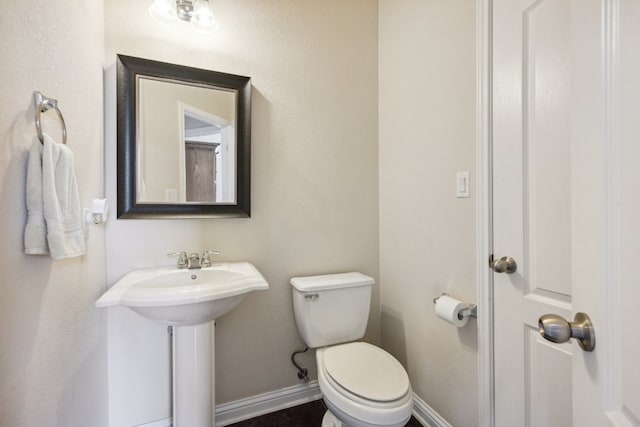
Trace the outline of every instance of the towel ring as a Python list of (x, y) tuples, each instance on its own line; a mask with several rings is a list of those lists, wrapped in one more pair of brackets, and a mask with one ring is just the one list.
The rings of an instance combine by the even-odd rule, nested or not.
[(63, 144), (67, 145), (67, 134), (66, 125), (62, 113), (58, 107), (58, 104), (57, 100), (45, 97), (43, 94), (37, 91), (34, 94), (34, 100), (36, 108), (35, 123), (38, 137), (41, 143), (44, 143), (44, 138), (41, 126), (41, 114), (51, 109), (56, 110), (62, 126)]

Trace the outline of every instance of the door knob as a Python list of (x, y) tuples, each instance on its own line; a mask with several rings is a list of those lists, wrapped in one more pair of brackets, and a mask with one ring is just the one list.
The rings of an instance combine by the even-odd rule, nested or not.
[(569, 322), (562, 317), (554, 314), (545, 314), (539, 318), (539, 331), (543, 338), (555, 343), (562, 343), (566, 342), (571, 338), (577, 339), (580, 346), (584, 351), (592, 352), (595, 347), (595, 333), (592, 322), (587, 314), (578, 311), (575, 316), (573, 322)]
[(514, 273), (517, 269), (517, 265), (515, 260), (509, 256), (505, 256), (497, 260), (490, 260), (490, 266), (495, 272), (500, 273), (505, 273), (510, 274)]

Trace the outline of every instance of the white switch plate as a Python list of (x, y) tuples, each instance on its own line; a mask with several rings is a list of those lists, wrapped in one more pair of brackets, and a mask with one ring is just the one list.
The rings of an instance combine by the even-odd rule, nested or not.
[(466, 198), (470, 197), (470, 190), (469, 173), (470, 172), (466, 171), (456, 173), (456, 198)]

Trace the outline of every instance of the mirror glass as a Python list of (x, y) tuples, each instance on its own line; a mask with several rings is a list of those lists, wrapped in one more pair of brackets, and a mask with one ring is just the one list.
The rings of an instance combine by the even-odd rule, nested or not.
[(250, 79), (245, 77), (118, 55), (118, 217), (202, 217), (221, 216), (228, 217), (249, 216), (250, 109)]
[(234, 92), (188, 85), (141, 76), (138, 80), (138, 135), (140, 160), (137, 172), (136, 198), (138, 203), (235, 203), (235, 110), (236, 96)]

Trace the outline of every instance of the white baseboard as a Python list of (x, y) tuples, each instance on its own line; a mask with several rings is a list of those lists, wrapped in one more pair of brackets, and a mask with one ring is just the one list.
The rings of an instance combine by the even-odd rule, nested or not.
[[(306, 384), (293, 386), (216, 406), (216, 427), (223, 427), (231, 424), (317, 400), (322, 397), (317, 381), (313, 381)], [(414, 403), (413, 416), (423, 425), (429, 427), (453, 427), (446, 420), (418, 396), (414, 392)], [(139, 427), (172, 427), (172, 419), (169, 418), (138, 426)]]
[(149, 423), (141, 424), (133, 427), (171, 427), (173, 426), (173, 422), (171, 417), (165, 419), (154, 421)]
[(425, 402), (419, 396), (414, 393), (414, 406), (413, 415), (419, 422), (425, 426), (434, 427), (452, 427), (452, 425), (448, 422), (439, 414)]
[[(307, 384), (293, 386), (224, 404), (216, 406), (216, 427), (221, 427), (280, 410), (296, 406), (320, 399), (322, 396), (317, 381), (313, 381)], [(414, 392), (414, 406), (413, 415), (422, 425), (430, 427), (451, 427), (453, 426), (418, 396)]]
[(216, 427), (221, 427), (280, 410), (296, 406), (320, 399), (321, 393), (317, 381), (308, 382), (310, 383), (287, 387), (282, 389), (219, 405), (216, 406), (216, 412), (215, 417), (216, 423)]

